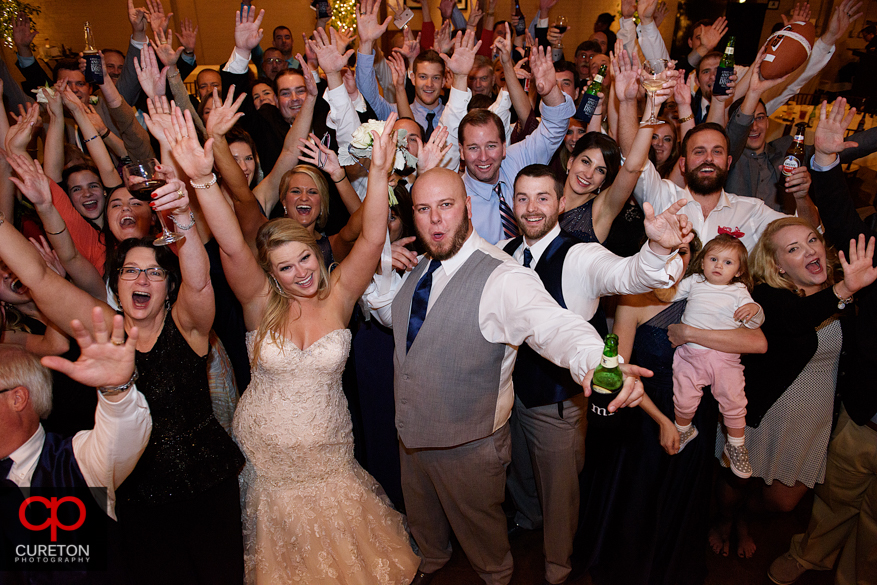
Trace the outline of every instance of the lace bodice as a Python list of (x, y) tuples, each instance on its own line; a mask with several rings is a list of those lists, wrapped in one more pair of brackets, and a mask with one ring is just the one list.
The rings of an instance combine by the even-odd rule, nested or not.
[[(241, 481), (244, 515), (246, 583), (304, 583), (308, 584), (369, 583), (389, 585), (409, 582), (420, 561), (411, 549), (399, 514), (391, 509), (378, 483), (354, 461), (351, 418), (340, 381), (350, 347), (352, 333), (344, 328), (328, 333), (303, 351), (284, 337), (277, 346), (268, 335), (262, 343), (259, 361), (252, 369), (251, 384), (240, 401), (234, 420), (234, 432), (248, 459)], [(248, 353), (253, 356), (255, 331), (247, 334)]]

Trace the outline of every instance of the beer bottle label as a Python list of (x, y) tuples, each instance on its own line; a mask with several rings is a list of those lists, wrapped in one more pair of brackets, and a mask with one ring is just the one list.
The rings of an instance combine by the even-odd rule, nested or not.
[(610, 357), (611, 356), (601, 355), (601, 366), (605, 369), (613, 369), (618, 367), (618, 357), (614, 356)]
[(574, 117), (587, 124), (591, 121), (599, 101), (599, 97), (597, 95), (586, 93), (583, 97), (577, 112)]
[(604, 387), (593, 384), (592, 383), (591, 387), (593, 391), (598, 393), (605, 394), (611, 394), (618, 391), (612, 391), (605, 388)]
[(713, 90), (713, 95), (727, 95), (729, 91), (730, 76), (735, 72), (734, 67), (721, 67), (720, 65), (717, 69)]
[(782, 174), (787, 176), (791, 175), (794, 170), (799, 167), (801, 163), (795, 156), (791, 155), (787, 155), (784, 160), (781, 168), (782, 170)]

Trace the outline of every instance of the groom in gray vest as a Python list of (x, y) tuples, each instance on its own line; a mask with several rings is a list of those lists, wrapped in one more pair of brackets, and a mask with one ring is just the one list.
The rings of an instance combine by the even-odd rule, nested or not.
[[(508, 422), (514, 400), (512, 372), (518, 347), (525, 343), (557, 365), (569, 369), (574, 379), (587, 387), (589, 371), (598, 364), (604, 344), (591, 325), (578, 315), (561, 308), (547, 292), (536, 274), (481, 238), (471, 226), (471, 205), (461, 178), (451, 170), (436, 168), (420, 176), (412, 189), (415, 226), (427, 252), (414, 270), (401, 279), (394, 271), (384, 270), (376, 290), (386, 290), (386, 280), (391, 280), (390, 293), (368, 295), (369, 304), (379, 321), (394, 328), (395, 348), (394, 360), (396, 424), (400, 440), (403, 491), (411, 531), (420, 549), (422, 561), (414, 583), (426, 583), (451, 557), (450, 535), (453, 530), (474, 569), (487, 584), (508, 584), (513, 568), (502, 503), (511, 448)], [(621, 392), (609, 409), (637, 405), (643, 398), (638, 376), (652, 373), (626, 364), (627, 379)]]

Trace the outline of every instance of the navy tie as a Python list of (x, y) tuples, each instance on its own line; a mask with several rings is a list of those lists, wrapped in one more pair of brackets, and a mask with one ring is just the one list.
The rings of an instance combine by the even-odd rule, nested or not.
[(0, 461), (0, 481), (6, 480), (15, 462), (11, 458), (7, 458)]
[(523, 254), (523, 266), (529, 268), (533, 259), (532, 253), (529, 248), (525, 248)]
[(435, 128), (433, 124), (436, 115), (434, 112), (426, 113), (426, 119), (427, 125), (424, 136), (423, 143), (428, 142)]
[(518, 227), (513, 213), (510, 207), (505, 201), (502, 195), (501, 188), (501, 183), (497, 183), (493, 190), (498, 197), (501, 223), (504, 234), (506, 238), (515, 238), (518, 234)]
[(406, 353), (409, 351), (412, 344), (422, 326), (426, 316), (428, 304), (432, 283), (432, 274), (441, 266), (441, 262), (437, 260), (431, 260), (430, 264), (426, 272), (421, 278), (416, 287), (412, 300), (407, 334)]

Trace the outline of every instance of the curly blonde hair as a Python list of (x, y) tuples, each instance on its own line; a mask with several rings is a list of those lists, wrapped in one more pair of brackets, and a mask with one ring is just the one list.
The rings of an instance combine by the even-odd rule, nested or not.
[(826, 249), (826, 264), (825, 268), (827, 276), (825, 286), (833, 286), (839, 266), (837, 255), (833, 248), (827, 245), (823, 236), (807, 220), (797, 217), (785, 217), (770, 222), (750, 254), (749, 261), (752, 273), (756, 283), (764, 283), (773, 288), (789, 290), (801, 296), (805, 296), (804, 292), (797, 287), (787, 274), (780, 272), (779, 266), (776, 260), (779, 248), (774, 238), (784, 228), (795, 226), (800, 226), (810, 229)]
[(329, 273), (325, 266), (324, 259), (316, 240), (309, 231), (296, 221), (288, 218), (279, 218), (268, 222), (259, 229), (256, 240), (257, 250), (257, 261), (269, 279), (269, 296), (263, 318), (256, 335), (251, 366), (259, 362), (261, 344), (269, 333), (273, 344), (282, 347), (282, 336), (289, 322), (291, 304), (299, 302), (286, 294), (271, 273), (271, 253), (281, 246), (291, 242), (299, 242), (308, 246), (319, 262), (320, 272), (317, 296), (322, 300), (329, 296), (330, 288)]

